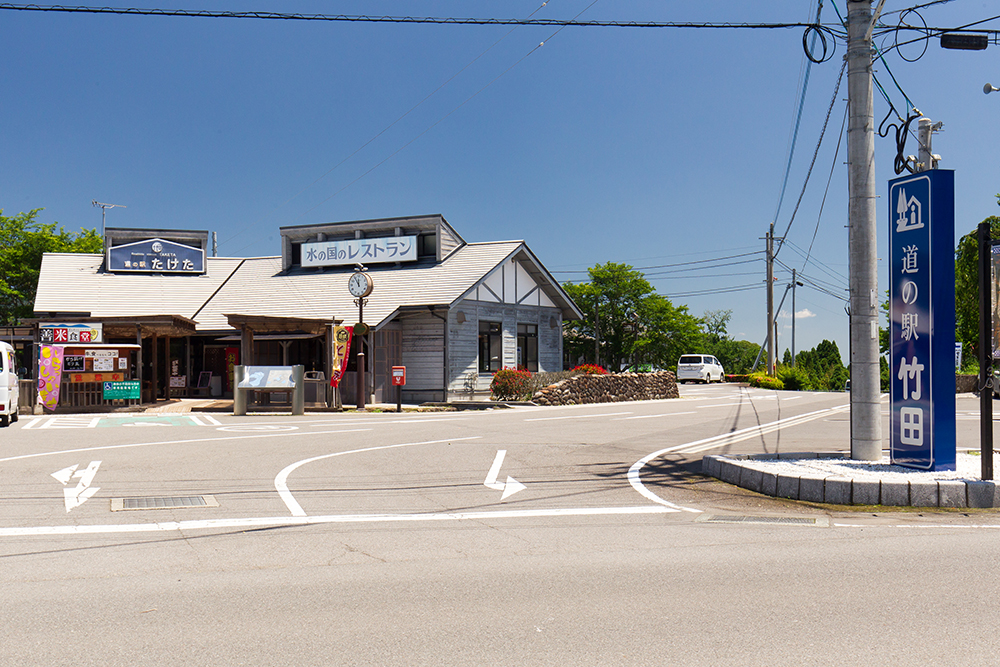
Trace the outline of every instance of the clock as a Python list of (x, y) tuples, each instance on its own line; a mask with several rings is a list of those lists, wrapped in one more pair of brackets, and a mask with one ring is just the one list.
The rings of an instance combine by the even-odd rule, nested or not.
[(371, 278), (366, 272), (354, 272), (350, 278), (348, 285), (350, 293), (354, 296), (360, 298), (366, 297), (372, 292), (373, 286), (373, 282)]

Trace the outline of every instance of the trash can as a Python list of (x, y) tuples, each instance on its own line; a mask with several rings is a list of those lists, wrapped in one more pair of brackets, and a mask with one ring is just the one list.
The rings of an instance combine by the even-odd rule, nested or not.
[(326, 396), (326, 380), (324, 371), (310, 371), (305, 373), (304, 385), (304, 402), (311, 407), (327, 407)]

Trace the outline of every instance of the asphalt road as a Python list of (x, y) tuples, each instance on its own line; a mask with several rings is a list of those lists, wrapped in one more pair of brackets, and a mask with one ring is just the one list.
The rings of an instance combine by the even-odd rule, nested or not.
[[(931, 662), (995, 665), (998, 586), (994, 578), (999, 522), (994, 511), (863, 513), (762, 497), (698, 475), (703, 454), (844, 449), (850, 446), (845, 394), (770, 392), (727, 386), (683, 386), (681, 400), (480, 412), (231, 417), (217, 414), (24, 417), (0, 434), (0, 665), (480, 665), (495, 662), (540, 665), (875, 665)], [(974, 398), (959, 399), (959, 440), (978, 446)]]

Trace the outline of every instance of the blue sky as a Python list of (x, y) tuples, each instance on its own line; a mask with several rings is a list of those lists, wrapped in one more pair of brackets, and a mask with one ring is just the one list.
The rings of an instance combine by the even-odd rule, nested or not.
[[(279, 253), (279, 226), (440, 213), (469, 241), (523, 239), (559, 279), (581, 281), (588, 266), (613, 260), (642, 268), (658, 291), (697, 314), (731, 308), (730, 334), (760, 343), (765, 329), (763, 238), (772, 220), (789, 241), (777, 258), (827, 290), (847, 297), (846, 139), (834, 157), (846, 104), (847, 80), (833, 97), (845, 45), (839, 42), (831, 60), (811, 67), (790, 175), (780, 211), (778, 207), (805, 68), (801, 29), (749, 30), (654, 28), (438, 25), (277, 21), (0, 11), (0, 206), (6, 215), (42, 207), (41, 219), (73, 229), (101, 227), (101, 212), (91, 200), (126, 205), (107, 212), (108, 226), (199, 229), (218, 232), (221, 256), (273, 255)], [(948, 51), (931, 39), (922, 58), (909, 63), (892, 50), (892, 36), (878, 42), (888, 53), (875, 72), (896, 108), (906, 110), (905, 94), (924, 114), (946, 125), (933, 141), (943, 168), (956, 169), (956, 237), (967, 232), (986, 216), (999, 214), (1000, 94), (983, 95), (984, 82), (1000, 83), (996, 44), (983, 51)], [(256, 2), (129, 2), (138, 7), (360, 15), (574, 19), (665, 22), (806, 22), (816, 13), (815, 2), (586, 0), (426, 1), (263, 0)], [(797, 290), (796, 349), (809, 349), (825, 338), (835, 339), (846, 359), (848, 324), (843, 301), (811, 286)], [(929, 27), (954, 27), (1000, 14), (992, 1), (956, 0), (918, 10)], [(875, 139), (880, 258), (886, 253), (888, 207), (885, 201), (895, 148), (892, 137)], [(789, 223), (832, 99), (835, 103), (809, 184), (793, 222)], [(884, 23), (897, 25), (902, 10), (921, 2), (886, 1)], [(790, 318), (782, 317), (779, 351), (790, 346)], [(821, 18), (826, 25), (838, 22), (833, 2), (825, 1)], [(876, 90), (875, 123), (889, 108)], [(778, 269), (778, 300), (791, 274)], [(901, 47), (911, 61), (920, 54), (920, 44)], [(880, 290), (888, 284), (884, 263), (880, 263)], [(912, 136), (905, 152), (917, 153)]]

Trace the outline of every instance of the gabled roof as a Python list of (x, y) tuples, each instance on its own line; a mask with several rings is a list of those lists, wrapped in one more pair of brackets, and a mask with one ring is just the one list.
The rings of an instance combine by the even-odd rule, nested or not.
[[(321, 270), (305, 269), (283, 272), (280, 257), (206, 259), (205, 276), (140, 275), (102, 273), (103, 255), (71, 254), (45, 254), (35, 304), (36, 314), (89, 311), (92, 318), (165, 314), (178, 315), (197, 321), (197, 331), (231, 330), (228, 316), (238, 314), (294, 318), (356, 321), (357, 310), (346, 284), (353, 267)], [(579, 317), (579, 310), (521, 241), (466, 243), (441, 262), (372, 266), (368, 270), (375, 284), (364, 310), (365, 321), (377, 328), (391, 320), (398, 311), (430, 306), (448, 307), (458, 302), (491, 271), (511, 257), (527, 262), (551, 299), (562, 309), (564, 318)]]
[(118, 317), (160, 315), (177, 315), (191, 319), (193, 314), (207, 301), (232, 274), (244, 260), (231, 258), (207, 258), (206, 273), (202, 275), (111, 274), (102, 272), (103, 254), (48, 253), (43, 256), (34, 308), (35, 313), (43, 317), (47, 313), (70, 312), (89, 312), (91, 317)]

